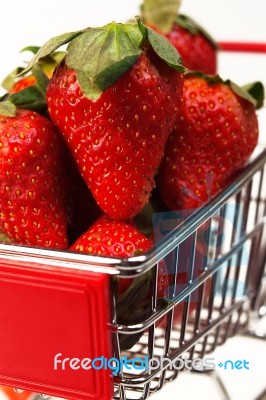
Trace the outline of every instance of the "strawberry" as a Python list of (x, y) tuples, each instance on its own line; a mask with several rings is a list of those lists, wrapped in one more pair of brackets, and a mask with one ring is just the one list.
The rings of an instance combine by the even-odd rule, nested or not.
[(66, 207), (67, 181), (67, 176), (65, 164), (66, 154), (66, 149), (62, 140), (52, 122), (37, 113), (27, 110), (15, 110), (9, 102), (1, 102), (0, 107), (0, 155), (1, 177), (0, 184), (1, 188), (0, 211), (0, 230), (13, 242), (21, 244), (41, 247), (64, 248), (68, 246), (66, 233), (67, 225)]
[[(184, 81), (184, 94), (183, 107), (178, 112), (178, 116), (175, 127), (169, 138), (158, 176), (158, 187), (163, 200), (171, 210), (176, 210), (200, 207), (225, 186), (230, 177), (246, 164), (258, 141), (258, 122), (256, 112), (256, 105), (260, 106), (263, 100), (263, 87), (259, 82), (247, 88), (248, 92), (229, 81), (224, 82), (218, 76), (213, 78), (198, 74), (187, 74)], [(258, 103), (253, 99), (257, 92)]]
[(102, 216), (96, 221), (90, 229), (79, 238), (71, 248), (71, 250), (103, 256), (102, 255), (121, 258), (126, 258), (146, 251), (152, 247), (152, 242), (141, 233), (133, 226), (128, 223), (119, 221), (112, 220), (105, 216)]
[(30, 86), (34, 86), (35, 82), (36, 84), (36, 78), (32, 75), (30, 75), (26, 77), (21, 79), (14, 83), (10, 90), (10, 93), (15, 93), (19, 92), (24, 89), (25, 89)]
[[(154, 177), (161, 161), (166, 140), (173, 127), (177, 109), (181, 100), (182, 84), (182, 75), (177, 71), (184, 71), (179, 62), (179, 55), (166, 39), (140, 23), (120, 24), (112, 23), (100, 28), (88, 28), (87, 30), (66, 36), (61, 35), (58, 40), (58, 46), (69, 41), (66, 58), (55, 71), (47, 90), (47, 100), (50, 116), (63, 135), (76, 161), (82, 176), (102, 210), (113, 218), (124, 220), (137, 215), (147, 202), (154, 185)], [(31, 68), (50, 45), (46, 44), (35, 59), (31, 62), (26, 71)], [(98, 63), (97, 55), (101, 56)], [(57, 39), (52, 42), (54, 46)]]
[[(126, 219), (136, 215), (145, 205), (154, 186), (154, 177), (163, 154), (164, 145), (169, 133), (169, 128), (173, 126), (174, 106), (173, 98), (174, 92), (169, 85), (165, 83), (151, 63), (147, 56), (143, 55), (131, 70), (112, 87), (106, 90), (97, 102), (93, 102), (80, 95), (80, 89), (75, 77), (75, 72), (64, 65), (58, 68), (48, 88), (47, 95), (49, 110), (51, 117), (63, 133), (76, 159), (82, 175), (95, 197), (99, 206), (113, 218)], [(72, 104), (68, 99), (70, 93), (75, 99)], [(89, 109), (85, 118), (83, 115), (85, 109)], [(57, 101), (64, 98), (64, 104)], [(171, 96), (167, 105), (166, 99)], [(151, 96), (157, 100), (151, 101)], [(66, 125), (65, 120), (71, 121)], [(92, 133), (87, 135), (88, 129)], [(178, 97), (180, 92), (177, 88)], [(133, 88), (128, 91), (129, 86)], [(70, 117), (75, 114), (75, 118)], [(178, 87), (178, 78), (176, 82)]]
[(144, 21), (158, 31), (165, 35), (171, 43), (178, 51), (182, 58), (182, 62), (185, 67), (193, 71), (200, 71), (204, 73), (213, 75), (217, 73), (217, 53), (218, 47), (215, 41), (206, 30), (190, 17), (179, 13), (180, 0), (144, 0), (143, 4), (141, 8)]
[(200, 71), (206, 74), (215, 75), (217, 72), (217, 45), (206, 31), (202, 27), (189, 17), (184, 15), (178, 15), (178, 16), (172, 29), (166, 36), (172, 44), (179, 52), (182, 58), (183, 65), (193, 71)]
[[(95, 222), (93, 226), (74, 243), (69, 249), (73, 251), (111, 257), (122, 258), (128, 258), (146, 252), (153, 246), (153, 242), (147, 238), (136, 228), (131, 223), (123, 221), (116, 221), (111, 219), (104, 214)], [(136, 278), (118, 278), (115, 292), (116, 296), (117, 314), (117, 320), (119, 324), (133, 324), (143, 322), (150, 314), (150, 298), (151, 270)], [(157, 295), (163, 305), (165, 296), (170, 282), (165, 263), (160, 261), (158, 270), (157, 291)], [(120, 335), (120, 345), (123, 350), (128, 349), (134, 345), (142, 335), (142, 332), (128, 336)]]
[[(121, 258), (128, 258), (145, 252), (153, 246), (153, 242), (143, 234), (134, 226), (129, 222), (113, 220), (106, 216), (101, 216), (93, 225), (90, 229), (86, 232), (69, 248), (74, 251), (93, 254), (101, 256), (105, 256)], [(158, 285), (157, 293), (159, 297), (164, 297), (166, 288), (169, 284), (166, 271), (163, 263), (160, 263)], [(132, 283), (134, 279), (120, 279), (119, 282), (118, 292), (121, 296)]]

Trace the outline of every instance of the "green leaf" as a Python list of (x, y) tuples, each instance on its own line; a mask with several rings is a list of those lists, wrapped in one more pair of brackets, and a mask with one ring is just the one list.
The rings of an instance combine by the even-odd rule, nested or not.
[(45, 94), (39, 89), (37, 85), (33, 85), (35, 86), (30, 86), (16, 93), (9, 95), (9, 100), (18, 108), (27, 109), (38, 112), (43, 113), (45, 112), (47, 107), (46, 102)]
[(179, 8), (181, 4), (181, 0), (144, 0), (141, 9), (142, 17), (145, 23), (149, 24), (159, 29), (162, 33), (166, 34), (171, 31), (177, 16)]
[(5, 77), (1, 84), (1, 85), (5, 90), (10, 91), (13, 86), (16, 80), (16, 75), (20, 73), (23, 69), (23, 67), (17, 67), (16, 69), (12, 71), (9, 75)]
[(94, 101), (95, 100), (96, 101), (101, 95), (103, 91), (103, 90), (99, 88), (96, 84), (92, 82), (91, 78), (87, 76), (88, 75), (84, 72), (77, 72), (77, 78), (80, 85), (85, 96), (90, 99)]
[(0, 115), (7, 117), (14, 117), (16, 114), (16, 107), (11, 101), (7, 100), (5, 101), (1, 101), (0, 104)]
[[(51, 53), (50, 57), (51, 57), (53, 65), (55, 63), (57, 65), (61, 62), (66, 55), (66, 52), (64, 51), (58, 51)], [(45, 58), (40, 61), (43, 61), (47, 63), (47, 58)]]
[(34, 55), (37, 54), (40, 49), (40, 46), (26, 46), (28, 47), (24, 47), (20, 52), (22, 53), (23, 52), (30, 52), (34, 54)]
[[(67, 52), (61, 51), (55, 51), (39, 59), (38, 64), (39, 64), (45, 68), (47, 66), (52, 65), (56, 65), (65, 57), (66, 53)], [(20, 51), (23, 52), (30, 52), (36, 55), (40, 49), (40, 47), (38, 46), (27, 46)], [(21, 68), (22, 71), (25, 68)]]
[(228, 80), (224, 82), (231, 88), (234, 93), (241, 97), (250, 102), (256, 107), (257, 107), (257, 102), (255, 98), (248, 92), (241, 87), (236, 84), (230, 80)]
[(182, 62), (181, 58), (178, 52), (175, 47), (173, 47), (167, 38), (159, 34), (152, 29), (151, 28), (147, 28), (148, 34), (148, 39), (152, 47), (159, 57), (163, 60), (170, 66), (180, 72), (184, 72), (185, 70), (181, 62)]
[(66, 60), (67, 65), (76, 71), (80, 85), (84, 94), (95, 101), (103, 91), (110, 86), (117, 80), (132, 66), (136, 63), (142, 52), (140, 48), (143, 38), (137, 24), (123, 24), (111, 23), (103, 27), (97, 28), (90, 28), (85, 32), (73, 40), (68, 46)]
[(14, 116), (16, 108), (22, 108), (31, 110), (36, 111), (40, 113), (45, 114), (47, 109), (46, 98), (46, 92), (49, 81), (48, 77), (46, 75), (38, 64), (33, 67), (32, 72), (36, 80), (35, 86), (30, 86), (15, 93), (10, 94), (8, 93), (5, 95), (0, 103), (0, 109), (3, 115)]
[(38, 51), (33, 59), (28, 63), (27, 67), (23, 69), (24, 70), (17, 75), (19, 76), (23, 75), (28, 72), (37, 64), (39, 60), (45, 57), (50, 55), (52, 53), (57, 49), (65, 44), (69, 43), (72, 40), (81, 34), (84, 31), (79, 31), (75, 32), (65, 33), (55, 37), (46, 42)]
[(176, 24), (188, 31), (193, 35), (196, 35), (197, 33), (201, 33), (209, 42), (215, 49), (218, 49), (219, 47), (217, 43), (209, 33), (199, 24), (193, 19), (191, 17), (181, 14), (179, 14), (176, 18), (175, 23), (176, 21)]
[[(18, 76), (25, 74), (30, 70), (38, 63), (45, 72), (44, 65), (39, 63), (46, 61), (48, 57), (55, 59), (57, 56), (55, 50), (62, 45), (68, 43), (66, 58), (66, 64), (71, 68), (76, 71), (78, 81), (85, 96), (92, 100), (97, 100), (103, 91), (109, 87), (115, 82), (136, 63), (143, 51), (142, 44), (148, 40), (156, 53), (170, 66), (179, 71), (184, 71), (180, 57), (177, 51), (164, 36), (158, 34), (135, 19), (133, 22), (125, 24), (115, 23), (114, 22), (98, 28), (89, 28), (77, 32), (60, 35), (50, 40), (41, 48), (37, 52), (26, 68), (21, 71)], [(33, 47), (28, 47), (32, 52), (37, 50)], [(66, 53), (61, 53), (59, 57), (63, 57)], [(38, 85), (43, 92), (42, 85)]]
[(49, 79), (38, 64), (37, 64), (33, 67), (32, 71), (32, 75), (33, 74), (36, 80), (36, 85), (40, 91), (44, 96), (45, 98), (46, 94), (46, 91), (49, 83)]
[(258, 81), (254, 82), (253, 82), (242, 87), (243, 90), (251, 95), (256, 102), (256, 108), (259, 109), (263, 107), (265, 96), (265, 91), (264, 87), (262, 83)]

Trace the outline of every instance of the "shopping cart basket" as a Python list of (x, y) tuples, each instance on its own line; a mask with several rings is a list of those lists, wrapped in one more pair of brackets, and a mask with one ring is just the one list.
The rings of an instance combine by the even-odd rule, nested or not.
[[(265, 315), (266, 215), (266, 150), (259, 145), (255, 154), (247, 166), (237, 175), (228, 186), (205, 206), (186, 214), (173, 212), (156, 214), (153, 221), (156, 244), (149, 252), (126, 259), (119, 259), (24, 247), (5, 244), (0, 244), (0, 384), (7, 385), (40, 393), (74, 399), (143, 399), (162, 388), (166, 382), (174, 380), (185, 367), (184, 360), (190, 360), (195, 370), (197, 365), (193, 360), (198, 362), (233, 335), (248, 330), (250, 318), (261, 317)], [(148, 293), (143, 310), (142, 318), (124, 320), (118, 315), (119, 305), (114, 292), (118, 281), (133, 280), (138, 283), (147, 281), (147, 275), (149, 284)], [(163, 300), (157, 297), (157, 279), (161, 261), (164, 262), (171, 274), (172, 283)], [(115, 371), (109, 367), (126, 358), (134, 361), (134, 368), (120, 368)], [(103, 359), (109, 361), (112, 357), (112, 363), (99, 366)], [(96, 358), (95, 368), (85, 368)], [(152, 362), (147, 369), (143, 360)], [(80, 359), (84, 368), (80, 368)], [(136, 294), (134, 300), (138, 302)]]

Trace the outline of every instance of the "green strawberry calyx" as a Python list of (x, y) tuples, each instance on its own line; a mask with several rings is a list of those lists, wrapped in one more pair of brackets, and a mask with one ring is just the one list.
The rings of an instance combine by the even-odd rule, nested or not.
[[(11, 117), (16, 115), (16, 108), (26, 109), (38, 112), (41, 114), (46, 115), (47, 111), (46, 96), (46, 92), (49, 81), (48, 75), (51, 76), (53, 71), (55, 68), (65, 56), (65, 52), (51, 52), (51, 54), (39, 58), (37, 63), (32, 68), (31, 74), (27, 73), (26, 78), (35, 77), (35, 83), (24, 88), (16, 92), (12, 92), (13, 87), (19, 79), (16, 77), (20, 76), (22, 71), (24, 71), (25, 67), (18, 67), (2, 81), (2, 87), (8, 91), (5, 95), (0, 98), (0, 115)], [(21, 50), (21, 52), (30, 52), (36, 55), (40, 49), (40, 47), (34, 46), (28, 46)]]
[(260, 81), (256, 81), (245, 85), (240, 88), (242, 92), (248, 93), (249, 97), (251, 97), (256, 108), (256, 109), (260, 109), (264, 106), (265, 92), (264, 86)]
[(141, 6), (141, 14), (143, 21), (148, 24), (157, 28), (163, 33), (165, 34), (169, 33), (172, 29), (175, 22), (178, 11), (181, 4), (181, 0), (143, 0), (143, 4)]
[(16, 107), (11, 101), (7, 100), (2, 100), (4, 101), (0, 101), (0, 115), (6, 117), (14, 117), (16, 114)]
[(135, 64), (143, 52), (143, 45), (149, 43), (157, 55), (167, 63), (171, 67), (181, 72), (185, 70), (181, 63), (180, 55), (167, 39), (142, 23), (138, 17), (135, 20), (126, 24), (112, 22), (102, 27), (90, 28), (81, 31), (64, 34), (51, 39), (47, 42), (40, 49), (28, 65), (19, 75), (25, 74), (38, 63), (39, 59), (47, 56), (53, 51), (65, 44), (68, 43), (65, 61), (68, 66), (76, 71), (78, 81), (81, 87), (83, 94), (88, 98), (95, 101), (101, 96), (102, 92), (114, 83), (127, 71)]
[(186, 15), (180, 14), (176, 16), (175, 22), (177, 25), (191, 33), (193, 35), (200, 34), (198, 33), (202, 34), (215, 49), (219, 49), (219, 47), (217, 43), (209, 33), (198, 23), (193, 19)]
[(260, 81), (256, 81), (245, 85), (241, 87), (231, 80), (227, 79), (228, 80), (224, 80), (218, 75), (206, 75), (201, 72), (188, 72), (185, 76), (196, 76), (201, 78), (205, 80), (210, 84), (224, 84), (230, 87), (231, 90), (237, 95), (253, 104), (256, 109), (262, 108), (264, 103), (265, 95), (264, 85)]
[(47, 109), (46, 96), (46, 92), (49, 81), (48, 77), (46, 75), (37, 63), (32, 70), (32, 74), (35, 78), (36, 82), (33, 86), (29, 86), (15, 93), (7, 93), (0, 98), (0, 115), (14, 117), (16, 113), (16, 108), (32, 110), (40, 113), (45, 115)]
[[(65, 56), (65, 52), (61, 51), (63, 52), (54, 52), (45, 57), (39, 59), (38, 64), (45, 73), (51, 73), (53, 70), (60, 62), (64, 57)], [(17, 81), (17, 76), (23, 71), (25, 67), (20, 66), (16, 68), (13, 71), (5, 77), (1, 84), (1, 85), (5, 90), (10, 91), (13, 87), (14, 85)], [(34, 55), (36, 55), (40, 48), (39, 46), (27, 46), (20, 51), (20, 53), (26, 52), (30, 52)]]

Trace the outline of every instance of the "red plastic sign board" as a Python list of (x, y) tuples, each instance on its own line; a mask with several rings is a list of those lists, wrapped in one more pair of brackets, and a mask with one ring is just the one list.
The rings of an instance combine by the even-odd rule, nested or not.
[[(83, 359), (92, 360), (98, 357), (111, 358), (111, 333), (108, 327), (110, 320), (110, 303), (109, 280), (107, 275), (98, 273), (75, 271), (64, 271), (60, 269), (49, 270), (44, 267), (40, 267), (5, 265), (0, 263), (0, 384), (21, 388), (35, 392), (76, 400), (107, 400), (113, 398), (113, 384), (111, 372), (107, 369), (84, 369), (82, 365), (88, 366), (88, 361), (81, 364)], [(56, 364), (55, 359), (59, 360)]]

